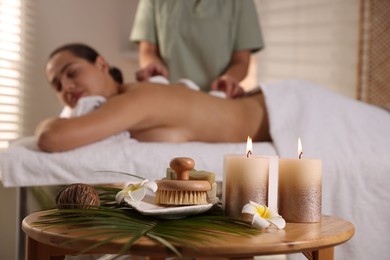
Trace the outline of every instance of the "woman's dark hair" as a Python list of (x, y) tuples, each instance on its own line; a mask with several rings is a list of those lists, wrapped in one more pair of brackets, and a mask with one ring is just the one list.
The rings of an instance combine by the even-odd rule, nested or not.
[[(91, 63), (95, 63), (97, 58), (99, 55), (99, 53), (91, 47), (85, 44), (77, 43), (70, 43), (72, 44), (67, 44), (59, 47), (52, 52), (49, 56), (49, 60), (51, 58), (58, 53), (64, 51), (68, 51), (70, 52), (77, 57), (82, 58), (90, 62)], [(112, 77), (117, 83), (122, 84), (123, 82), (123, 78), (122, 73), (118, 68), (110, 66), (109, 71), (109, 72)]]

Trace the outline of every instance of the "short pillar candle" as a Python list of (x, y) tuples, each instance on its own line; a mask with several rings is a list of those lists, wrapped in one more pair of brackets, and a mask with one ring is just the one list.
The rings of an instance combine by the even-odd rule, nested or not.
[(318, 222), (321, 220), (322, 200), (322, 162), (318, 159), (292, 159), (284, 158), (279, 160), (279, 210), (279, 214), (288, 222), (306, 223), (313, 222)]

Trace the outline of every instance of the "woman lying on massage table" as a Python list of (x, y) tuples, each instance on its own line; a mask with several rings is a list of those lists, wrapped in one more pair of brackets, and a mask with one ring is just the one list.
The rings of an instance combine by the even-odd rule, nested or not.
[(110, 67), (106, 60), (90, 47), (82, 44), (69, 44), (56, 49), (50, 56), (46, 66), (46, 75), (58, 97), (65, 105), (74, 108), (81, 97), (98, 95), (104, 97), (108, 100), (97, 109), (80, 117), (47, 119), (38, 125), (36, 132), (39, 147), (43, 150), (49, 152), (55, 152), (68, 150), (92, 143), (123, 131), (130, 131), (131, 137), (140, 141), (173, 142), (200, 141), (205, 142), (244, 142), (249, 135), (255, 141), (266, 141), (270, 140), (267, 117), (262, 93), (250, 95), (235, 99), (223, 99), (201, 92), (189, 89), (180, 84), (164, 85), (152, 83), (139, 83), (123, 84), (121, 75), (119, 70)]

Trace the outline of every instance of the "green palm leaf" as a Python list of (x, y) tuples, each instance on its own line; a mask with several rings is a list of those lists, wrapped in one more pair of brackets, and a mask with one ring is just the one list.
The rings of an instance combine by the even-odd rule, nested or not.
[(260, 231), (252, 227), (248, 223), (225, 217), (220, 207), (214, 207), (209, 211), (200, 215), (190, 216), (185, 218), (173, 220), (161, 219), (142, 215), (133, 209), (126, 207), (119, 207), (115, 202), (115, 196), (119, 189), (107, 187), (95, 187), (99, 192), (102, 206), (79, 209), (56, 209), (48, 211), (33, 225), (43, 226), (48, 229), (55, 227), (59, 227), (66, 226), (68, 232), (76, 232), (89, 231), (84, 235), (80, 236), (66, 243), (72, 243), (80, 239), (97, 236), (104, 235), (105, 239), (83, 250), (79, 253), (85, 253), (104, 244), (116, 239), (128, 238), (128, 240), (117, 254), (125, 254), (141, 237), (147, 237), (165, 246), (174, 253), (180, 257), (180, 253), (176, 246), (184, 243), (195, 248), (199, 245), (217, 239), (226, 239), (226, 236), (246, 237), (258, 235)]

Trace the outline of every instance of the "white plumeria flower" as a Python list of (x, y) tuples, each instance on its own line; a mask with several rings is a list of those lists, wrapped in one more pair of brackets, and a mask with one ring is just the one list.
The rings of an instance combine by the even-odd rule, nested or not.
[(117, 204), (121, 204), (124, 201), (131, 205), (133, 203), (135, 203), (141, 201), (144, 197), (146, 193), (146, 189), (148, 189), (154, 192), (158, 191), (157, 190), (157, 185), (154, 181), (150, 181), (146, 179), (141, 182), (134, 183), (130, 183), (126, 188), (120, 191), (116, 194), (116, 200)]
[(252, 226), (253, 226), (260, 229), (266, 228), (272, 224), (276, 226), (278, 229), (282, 229), (285, 227), (286, 223), (284, 219), (276, 212), (263, 205), (250, 201), (248, 204), (244, 205), (243, 210), (242, 208), (242, 213), (246, 213), (254, 215), (253, 216), (252, 222)]

